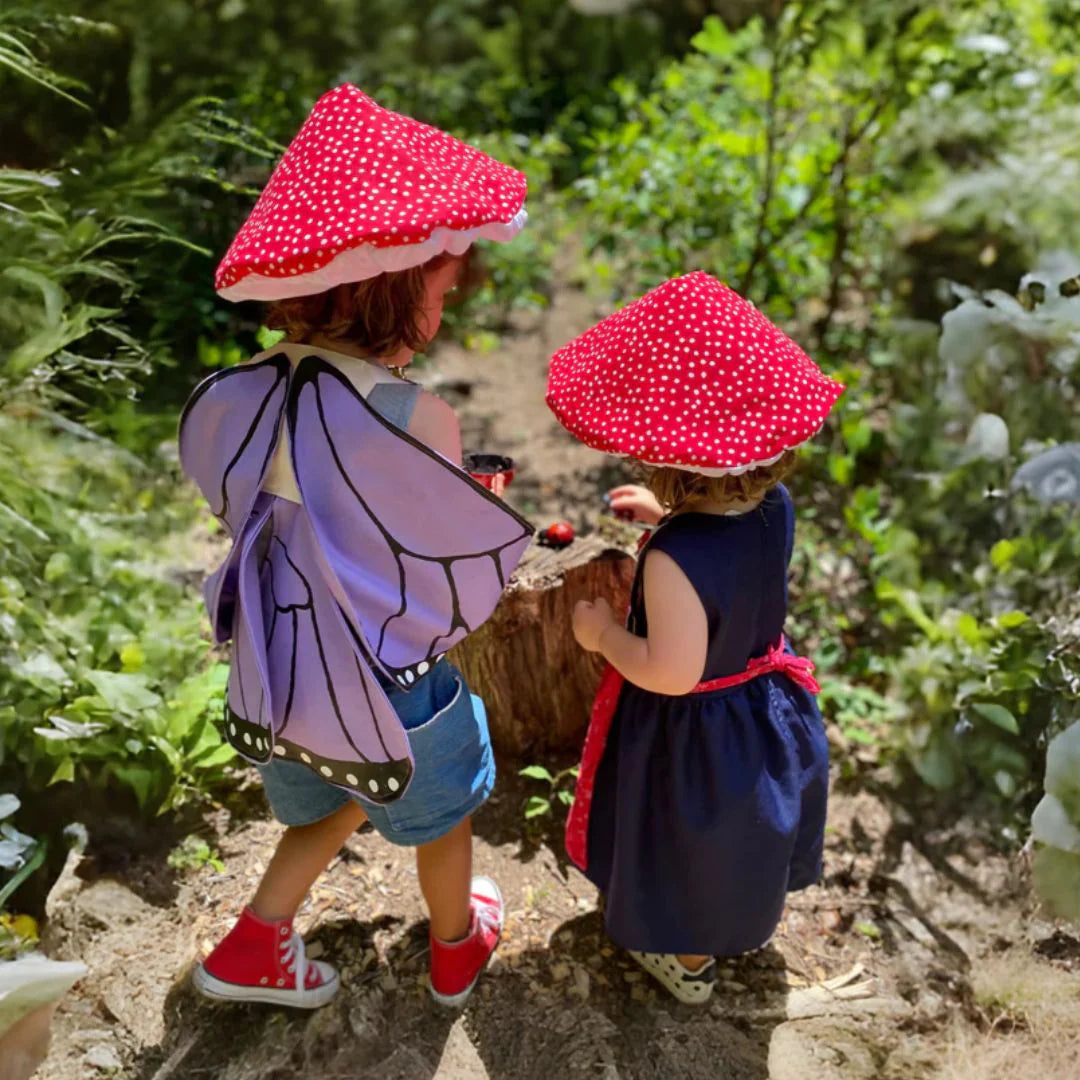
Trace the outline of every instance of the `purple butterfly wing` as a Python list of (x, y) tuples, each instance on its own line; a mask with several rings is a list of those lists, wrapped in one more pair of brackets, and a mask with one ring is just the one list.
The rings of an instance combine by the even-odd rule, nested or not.
[(230, 601), (231, 622), (228, 635), (232, 641), (231, 663), (226, 693), (224, 733), (231, 745), (243, 756), (257, 763), (268, 763), (274, 749), (274, 706), (266, 646), (267, 635), (265, 598), (262, 580), (265, 576), (265, 559), (260, 553), (269, 538), (269, 525), (274, 506), (274, 498), (263, 494), (235, 545), (225, 566), (234, 566), (234, 593)]
[(277, 442), (289, 384), (290, 363), (283, 353), (256, 363), (246, 364), (215, 373), (198, 385), (184, 408), (179, 425), (180, 462), (185, 473), (197, 484), (215, 514), (236, 538), (250, 513)]
[[(303, 763), (327, 780), (377, 804), (391, 801), (403, 794), (412, 776), (411, 748), (401, 722), (367, 664), (364, 653), (327, 582), (324, 557), (302, 507), (278, 498), (261, 563), (262, 631), (273, 711), (273, 752), (277, 757)], [(246, 731), (255, 740), (260, 734), (253, 728)], [(248, 757), (251, 748), (237, 747)]]
[[(236, 541), (251, 513), (265, 473), (277, 443), (289, 385), (290, 363), (281, 353), (258, 363), (243, 365), (216, 373), (200, 383), (185, 406), (179, 425), (180, 462), (185, 473), (196, 483), (216, 515)], [(237, 541), (225, 562), (207, 580), (204, 593), (216, 641), (222, 643), (232, 636), (242, 545)]]
[(439, 656), (482, 624), (493, 610), (510, 575), (532, 538), (531, 525), (440, 455), (383, 419), (338, 370), (315, 356), (304, 358), (295, 370), (287, 412), (294, 469), (311, 524), (326, 562), (335, 597), (373, 658), (404, 687), (415, 681)]

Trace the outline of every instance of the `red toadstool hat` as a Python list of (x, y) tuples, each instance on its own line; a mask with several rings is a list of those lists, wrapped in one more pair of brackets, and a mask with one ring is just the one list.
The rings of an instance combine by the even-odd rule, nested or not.
[(477, 239), (509, 240), (525, 225), (526, 176), (442, 131), (381, 107), (351, 84), (343, 84), (320, 98), (284, 155), (217, 270), (215, 286), (229, 300), (274, 300), (317, 293), (337, 285), (419, 265), (442, 253), (461, 254)]
[(551, 361), (546, 402), (567, 430), (591, 447), (657, 466), (668, 466), (709, 475), (735, 474), (769, 464), (816, 434), (845, 387), (825, 375), (799, 347), (747, 301), (705, 272), (694, 272), (665, 283), (604, 320), (556, 352)]

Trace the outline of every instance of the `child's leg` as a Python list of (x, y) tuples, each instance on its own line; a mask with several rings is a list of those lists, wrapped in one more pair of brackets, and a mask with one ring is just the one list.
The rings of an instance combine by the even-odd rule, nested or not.
[(219, 1000), (259, 1002), (313, 1008), (326, 1004), (337, 992), (340, 983), (336, 972), (328, 963), (307, 960), (302, 941), (291, 925), (298, 907), (318, 876), (324, 871), (349, 836), (367, 818), (363, 809), (351, 802), (312, 825), (288, 827), (280, 841), (249, 908), (243, 912), (228, 935), (195, 970), (193, 977), (196, 987), (206, 995)]
[(366, 820), (366, 814), (359, 804), (351, 802), (328, 817), (309, 825), (289, 827), (282, 837), (253, 899), (251, 907), (258, 916), (267, 921), (293, 918), (298, 908), (317, 878), (327, 867), (352, 833)]
[(430, 914), (432, 936), (443, 942), (459, 941), (469, 932), (472, 853), (471, 818), (466, 818), (451, 831), (438, 839), (417, 848), (417, 867), (420, 886)]
[(460, 1007), (465, 1003), (498, 943), (504, 920), (503, 900), (495, 883), (484, 877), (472, 878), (472, 845), (471, 820), (467, 818), (442, 837), (417, 848), (418, 878), (430, 913), (431, 991), (436, 1000), (447, 1006)]

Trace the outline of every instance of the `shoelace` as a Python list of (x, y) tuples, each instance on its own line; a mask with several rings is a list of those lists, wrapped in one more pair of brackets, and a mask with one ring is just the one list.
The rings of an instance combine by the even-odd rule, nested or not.
[(295, 930), (288, 939), (280, 943), (281, 961), (289, 973), (295, 975), (295, 981), (297, 989), (311, 989), (321, 984), (322, 980), (318, 969), (310, 964), (306, 957), (306, 952), (303, 940)]
[(499, 929), (499, 905), (485, 897), (473, 896), (473, 908), (477, 929), (483, 929), (491, 933), (497, 933)]

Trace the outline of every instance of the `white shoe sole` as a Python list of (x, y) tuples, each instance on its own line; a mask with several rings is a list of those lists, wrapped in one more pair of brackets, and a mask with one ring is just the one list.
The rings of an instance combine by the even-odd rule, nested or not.
[[(488, 959), (469, 985), (462, 991), (453, 995), (444, 995), (435, 990), (433, 984), (429, 987), (431, 995), (437, 1004), (447, 1008), (460, 1009), (467, 1003), (481, 976), (486, 969), (501, 939), (502, 929), (502, 923), (500, 923), (499, 932), (494, 949)], [(492, 879), (485, 877), (481, 879), (490, 884), (498, 901), (505, 920), (505, 909), (502, 895), (497, 885)]]
[(644, 953), (630, 950), (630, 955), (642, 968), (662, 985), (671, 995), (684, 1004), (699, 1005), (707, 1003), (712, 996), (715, 984), (715, 961), (708, 961), (698, 972), (690, 972), (673, 955)]
[(431, 995), (435, 1002), (441, 1006), (452, 1009), (460, 1009), (466, 1004), (479, 980), (484, 969), (480, 971), (466, 989), (455, 995), (443, 995), (436, 991), (434, 987), (430, 988)]
[(237, 1003), (262, 1003), (310, 1010), (322, 1007), (333, 999), (340, 988), (340, 981), (336, 971), (328, 981), (315, 988), (301, 992), (291, 989), (269, 987), (255, 987), (230, 983), (217, 979), (199, 963), (192, 975), (192, 982), (199, 993), (213, 1000)]

